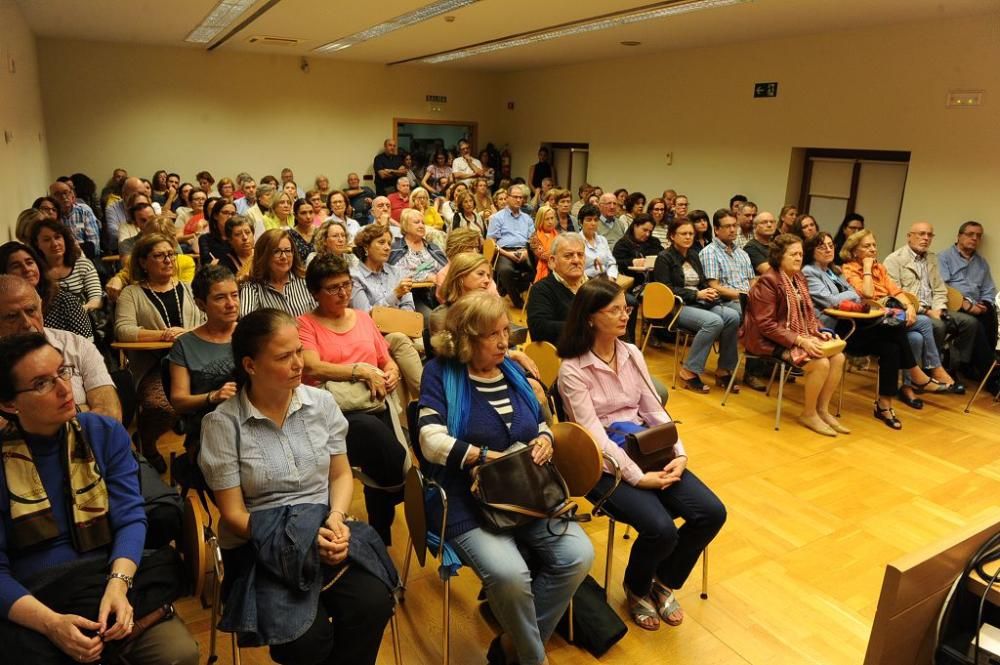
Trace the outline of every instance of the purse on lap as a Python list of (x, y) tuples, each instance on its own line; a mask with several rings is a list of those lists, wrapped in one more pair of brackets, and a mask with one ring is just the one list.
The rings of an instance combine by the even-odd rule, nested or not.
[(532, 458), (533, 444), (526, 447), (475, 467), (471, 471), (473, 481), (471, 491), (478, 502), (484, 527), (491, 531), (498, 532), (511, 530), (537, 519), (573, 518), (577, 505), (571, 499), (567, 485), (552, 461), (539, 465)]
[(664, 424), (648, 428), (628, 421), (612, 423), (607, 429), (608, 437), (620, 446), (642, 471), (660, 471), (675, 458), (674, 447), (679, 438), (675, 422), (671, 421)]

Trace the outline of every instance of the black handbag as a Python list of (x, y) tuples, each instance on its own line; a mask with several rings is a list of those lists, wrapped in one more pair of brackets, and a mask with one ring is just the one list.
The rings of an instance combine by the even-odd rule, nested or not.
[(553, 463), (536, 464), (532, 458), (533, 445), (472, 468), (472, 492), (478, 503), (484, 527), (492, 531), (509, 531), (537, 519), (572, 518), (577, 507), (571, 499), (566, 483)]
[[(593, 577), (588, 575), (574, 593), (572, 618), (573, 624), (573, 644), (585, 649), (596, 658), (603, 656), (610, 648), (627, 634), (627, 626), (608, 603), (605, 591)], [(570, 633), (569, 628), (570, 614), (567, 610), (557, 626), (557, 630), (568, 642)]]
[(644, 430), (627, 434), (625, 438), (625, 451), (641, 470), (645, 472), (661, 470), (674, 459), (675, 455), (674, 447), (678, 440), (678, 434), (675, 422), (671, 421), (664, 424), (648, 428)]

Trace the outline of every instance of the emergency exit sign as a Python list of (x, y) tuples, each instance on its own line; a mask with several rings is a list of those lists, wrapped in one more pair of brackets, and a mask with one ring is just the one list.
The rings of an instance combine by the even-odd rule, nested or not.
[(772, 98), (777, 96), (778, 82), (759, 82), (755, 84), (753, 98)]

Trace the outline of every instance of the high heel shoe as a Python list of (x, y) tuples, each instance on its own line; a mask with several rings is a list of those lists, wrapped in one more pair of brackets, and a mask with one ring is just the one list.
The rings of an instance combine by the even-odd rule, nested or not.
[[(895, 430), (899, 430), (902, 429), (902, 423), (896, 416), (893, 407), (883, 408), (880, 407), (878, 401), (875, 401), (874, 406), (874, 417), (883, 422), (889, 427)], [(888, 414), (887, 416), (882, 414)]]

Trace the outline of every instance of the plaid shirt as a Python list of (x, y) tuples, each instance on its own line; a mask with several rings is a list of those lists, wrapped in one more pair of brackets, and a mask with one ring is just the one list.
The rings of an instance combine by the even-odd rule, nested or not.
[(715, 279), (722, 283), (724, 287), (733, 288), (742, 293), (749, 292), (750, 282), (756, 275), (749, 255), (742, 249), (735, 247), (730, 248), (716, 237), (712, 242), (701, 250), (698, 256), (703, 268), (706, 279)]
[(76, 202), (68, 215), (60, 220), (70, 229), (77, 243), (89, 242), (93, 244), (95, 252), (99, 255), (101, 251), (99, 223), (91, 208), (84, 203)]

